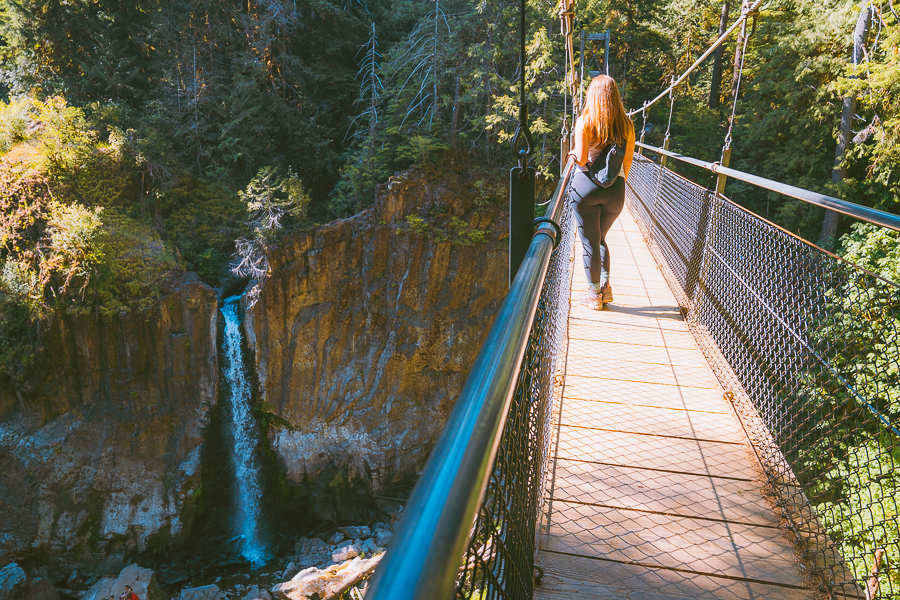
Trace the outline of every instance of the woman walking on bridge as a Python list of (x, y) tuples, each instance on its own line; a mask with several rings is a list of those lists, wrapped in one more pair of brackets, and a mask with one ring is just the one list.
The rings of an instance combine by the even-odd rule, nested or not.
[[(582, 242), (585, 271), (591, 288), (591, 300), (594, 304), (599, 300), (601, 306), (613, 301), (612, 290), (609, 282), (610, 268), (610, 257), (605, 238), (613, 223), (623, 209), (625, 196), (625, 183), (631, 166), (635, 143), (635, 133), (633, 124), (626, 114), (616, 83), (610, 76), (600, 75), (592, 80), (587, 90), (583, 110), (574, 127), (574, 146), (571, 153), (580, 167), (574, 175), (573, 186), (579, 235)], [(588, 177), (584, 168), (596, 159), (612, 142), (624, 151), (624, 159), (615, 181), (608, 187), (597, 186)]]

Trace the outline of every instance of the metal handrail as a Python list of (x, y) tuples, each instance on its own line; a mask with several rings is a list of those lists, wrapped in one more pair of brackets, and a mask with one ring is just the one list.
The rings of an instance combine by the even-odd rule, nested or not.
[[(367, 597), (373, 600), (441, 600), (452, 596), (463, 555), (470, 540), (472, 525), (480, 507), (498, 449), (552, 253), (557, 242), (558, 229), (553, 223), (541, 222), (537, 228), (527, 253), (470, 372), (468, 378), (411, 496), (390, 546), (372, 580)], [(554, 222), (559, 222), (565, 207), (567, 186), (575, 165), (574, 158), (569, 158), (546, 215)]]
[(709, 171), (749, 183), (758, 187), (798, 199), (813, 205), (828, 209), (900, 232), (900, 216), (896, 215), (843, 200), (785, 184), (723, 166), (719, 163), (712, 163), (685, 156), (669, 150), (636, 142), (636, 146), (705, 169)]

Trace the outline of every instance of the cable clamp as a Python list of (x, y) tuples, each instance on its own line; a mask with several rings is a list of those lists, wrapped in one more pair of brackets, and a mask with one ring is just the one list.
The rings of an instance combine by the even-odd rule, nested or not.
[[(523, 179), (528, 177), (525, 171), (527, 166), (528, 160), (533, 151), (533, 138), (527, 123), (528, 117), (528, 106), (526, 102), (519, 105), (519, 122), (515, 131), (511, 144), (513, 151), (518, 156), (518, 166), (521, 171), (520, 175)], [(524, 142), (525, 146), (519, 150), (520, 137)]]
[[(538, 235), (546, 235), (553, 240), (553, 249), (557, 248), (562, 238), (562, 231), (560, 225), (555, 221), (547, 217), (541, 217), (534, 219), (533, 224), (536, 230), (533, 236), (534, 237)], [(547, 231), (539, 228), (539, 226), (544, 223), (548, 223), (554, 228), (554, 235)]]

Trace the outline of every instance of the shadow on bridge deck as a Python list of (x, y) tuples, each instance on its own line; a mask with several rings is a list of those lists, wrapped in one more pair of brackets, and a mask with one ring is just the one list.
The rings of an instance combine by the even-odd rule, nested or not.
[(763, 497), (760, 471), (738, 421), (719, 384), (683, 322), (678, 306), (630, 214), (625, 210), (609, 236), (615, 302), (602, 312), (578, 301), (587, 289), (577, 242), (565, 383), (551, 466), (555, 476), (549, 491), (549, 511), (540, 523), (538, 564), (546, 572), (541, 586), (536, 588), (535, 599), (591, 599), (595, 598), (686, 599), (813, 598), (813, 592), (805, 587), (800, 565), (769, 501)]

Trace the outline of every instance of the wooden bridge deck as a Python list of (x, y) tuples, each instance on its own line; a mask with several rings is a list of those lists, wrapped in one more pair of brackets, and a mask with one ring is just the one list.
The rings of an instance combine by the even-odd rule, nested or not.
[(540, 600), (613, 598), (622, 599), (798, 599), (815, 597), (804, 585), (800, 565), (770, 503), (762, 496), (761, 474), (743, 431), (718, 382), (687, 329), (676, 303), (627, 208), (609, 236), (615, 302), (600, 312), (579, 301), (587, 289), (577, 240), (565, 382), (553, 458), (554, 480), (550, 493), (550, 511), (540, 530), (538, 564), (546, 573), (534, 597)]

